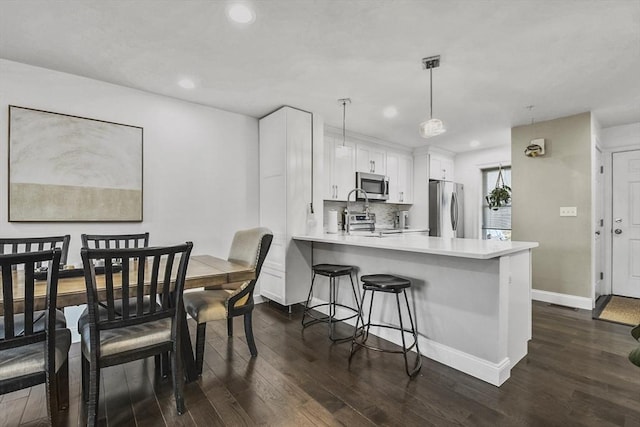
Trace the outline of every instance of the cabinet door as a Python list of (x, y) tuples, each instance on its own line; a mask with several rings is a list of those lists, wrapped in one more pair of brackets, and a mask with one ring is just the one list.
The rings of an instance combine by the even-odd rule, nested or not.
[(325, 183), (324, 200), (346, 200), (346, 196), (350, 190), (355, 187), (355, 147), (353, 143), (346, 141), (343, 147), (342, 139), (325, 135), (325, 142), (324, 165), (325, 171), (324, 175)]
[(400, 203), (400, 193), (399, 180), (398, 178), (400, 174), (399, 171), (400, 167), (399, 160), (399, 154), (389, 152), (387, 155), (387, 175), (389, 178), (389, 196), (388, 203)]
[(386, 161), (387, 171), (389, 178), (389, 198), (388, 202), (393, 203), (412, 203), (413, 160), (412, 157), (403, 154), (388, 152)]
[(334, 141), (334, 137), (324, 134), (324, 162), (323, 179), (324, 193), (323, 198), (326, 200), (332, 200), (336, 198), (336, 193), (333, 175), (334, 160), (335, 156)]
[(358, 144), (356, 154), (356, 170), (359, 172), (375, 173), (385, 175), (386, 173), (386, 152), (382, 150), (366, 145)]
[(346, 200), (347, 195), (355, 186), (355, 148), (352, 143), (346, 142), (344, 146), (341, 141), (335, 141), (334, 146), (333, 171), (332, 170), (333, 184), (335, 187), (336, 200)]
[(447, 158), (443, 158), (441, 162), (441, 166), (443, 173), (443, 179), (449, 181), (454, 181), (454, 163), (452, 159)]
[(404, 203), (413, 203), (413, 157), (405, 155), (400, 155), (398, 158), (399, 162), (398, 175), (398, 192), (399, 202)]
[(452, 159), (446, 157), (433, 154), (430, 154), (429, 167), (429, 179), (440, 180), (445, 180), (452, 181), (454, 178), (454, 163)]

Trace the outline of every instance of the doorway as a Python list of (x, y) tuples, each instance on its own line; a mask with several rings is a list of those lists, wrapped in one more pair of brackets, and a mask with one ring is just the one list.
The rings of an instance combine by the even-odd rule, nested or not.
[(616, 295), (640, 298), (640, 150), (623, 151), (612, 154), (612, 235), (612, 293)]

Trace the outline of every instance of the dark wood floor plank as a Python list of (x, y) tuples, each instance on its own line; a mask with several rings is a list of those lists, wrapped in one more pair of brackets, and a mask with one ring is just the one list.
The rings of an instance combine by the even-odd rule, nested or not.
[(123, 365), (116, 365), (101, 369), (102, 373), (102, 381), (104, 385), (104, 398), (106, 402), (106, 417), (108, 425), (117, 425), (125, 427), (135, 427), (136, 425), (125, 370)]
[(45, 385), (43, 384), (31, 387), (30, 393), (25, 408), (21, 421), (23, 423), (27, 423), (45, 418), (47, 417), (47, 403)]
[(0, 426), (14, 426), (20, 424), (24, 410), (28, 400), (28, 394), (18, 398), (14, 398), (0, 402)]
[(152, 385), (147, 374), (148, 370), (147, 364), (153, 365), (153, 359), (147, 359), (133, 362), (123, 365), (129, 391), (133, 413), (138, 427), (152, 427), (164, 425), (165, 423)]
[[(630, 335), (630, 327), (592, 320), (588, 311), (563, 308), (542, 303), (533, 303), (533, 338), (529, 345), (529, 354), (511, 370), (511, 378), (499, 388), (425, 358), (420, 376), (411, 381), (405, 376), (402, 356), (360, 351), (348, 365), (349, 343), (331, 344), (325, 325), (315, 325), (301, 331), (299, 306), (290, 314), (276, 305), (260, 304), (254, 312), (254, 330), (259, 353), (257, 359), (249, 356), (241, 318), (234, 319), (234, 337), (227, 339), (225, 321), (208, 324), (204, 371), (201, 378), (185, 387), (187, 413), (181, 416), (176, 413), (171, 381), (155, 379), (152, 359), (124, 365), (119, 369), (103, 371), (100, 407), (100, 425), (173, 426), (250, 426), (257, 425), (290, 426), (371, 426), (375, 425), (468, 426), (640, 426), (640, 369), (628, 362), (627, 355), (637, 344)], [(0, 426), (37, 426), (46, 424), (44, 385), (1, 396), (0, 404)], [(61, 424), (65, 426), (82, 426), (79, 347), (73, 344), (70, 354), (70, 407)], [(349, 325), (339, 325), (339, 333), (350, 333)], [(196, 329), (191, 321), (191, 334)]]

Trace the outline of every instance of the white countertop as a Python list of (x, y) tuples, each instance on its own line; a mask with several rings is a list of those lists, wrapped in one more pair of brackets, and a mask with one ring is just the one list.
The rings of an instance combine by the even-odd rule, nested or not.
[(339, 234), (302, 235), (292, 236), (295, 240), (364, 247), (440, 255), (478, 259), (489, 259), (531, 249), (539, 246), (538, 242), (526, 242), (468, 239), (431, 237), (422, 233), (411, 233), (387, 235), (380, 237)]

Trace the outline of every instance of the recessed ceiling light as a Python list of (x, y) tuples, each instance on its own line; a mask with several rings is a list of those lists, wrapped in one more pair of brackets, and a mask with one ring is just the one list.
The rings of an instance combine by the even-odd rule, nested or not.
[(472, 140), (472, 142), (471, 140), (469, 144), (470, 146), (471, 147), (478, 147), (480, 145), (480, 141), (476, 140)]
[(246, 4), (242, 3), (231, 4), (227, 9), (227, 15), (233, 22), (241, 24), (249, 24), (254, 22), (256, 18), (256, 15), (253, 9)]
[(392, 118), (397, 116), (398, 112), (397, 108), (394, 106), (389, 106), (385, 108), (384, 107), (383, 113), (384, 117), (388, 118)]
[(195, 84), (192, 79), (184, 78), (178, 81), (178, 85), (185, 89), (191, 89), (195, 88)]

